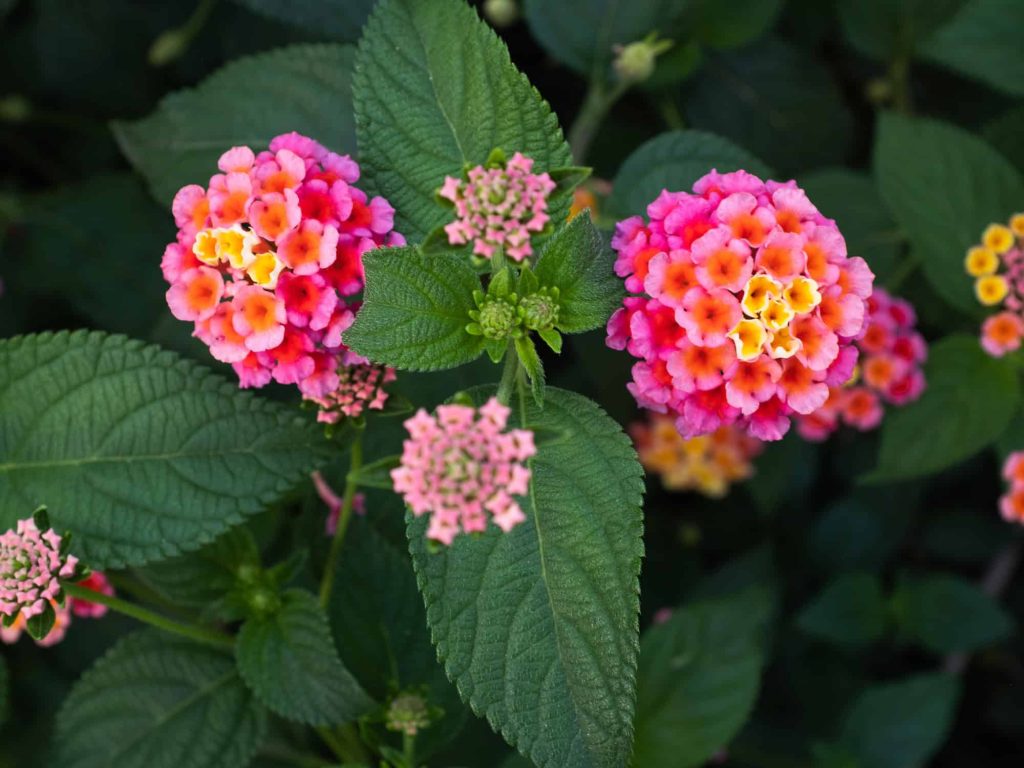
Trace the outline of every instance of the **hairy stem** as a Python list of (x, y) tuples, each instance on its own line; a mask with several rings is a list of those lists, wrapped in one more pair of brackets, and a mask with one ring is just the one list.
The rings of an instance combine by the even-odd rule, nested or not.
[(358, 471), (361, 467), (363, 458), (362, 447), (362, 434), (360, 430), (356, 435), (350, 450), (350, 463), (349, 470), (346, 480), (336, 531), (332, 540), (320, 587), (320, 604), (326, 611), (331, 595), (337, 563), (351, 518), (358, 484), (355, 478)]

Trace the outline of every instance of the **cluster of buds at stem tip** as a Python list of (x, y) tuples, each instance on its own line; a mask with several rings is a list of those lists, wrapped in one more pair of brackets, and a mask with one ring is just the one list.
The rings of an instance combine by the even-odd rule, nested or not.
[(628, 44), (612, 46), (615, 57), (613, 61), (613, 67), (620, 82), (626, 85), (631, 85), (645, 81), (653, 75), (657, 57), (666, 52), (673, 46), (673, 41), (665, 39), (658, 39), (657, 32), (652, 32), (643, 39)]
[(502, 358), (508, 341), (523, 339), (533, 330), (556, 352), (561, 351), (561, 335), (556, 329), (559, 318), (559, 288), (551, 286), (541, 286), (536, 276), (528, 266), (522, 266), (515, 279), (512, 267), (506, 264), (492, 275), (486, 293), (480, 290), (473, 292), (476, 308), (468, 312), (470, 322), (466, 327), (466, 333), (485, 338), (487, 351), (496, 363)]

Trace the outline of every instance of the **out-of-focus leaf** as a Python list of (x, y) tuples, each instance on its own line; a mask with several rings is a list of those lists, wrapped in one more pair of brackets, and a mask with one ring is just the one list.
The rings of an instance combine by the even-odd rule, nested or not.
[(1019, 172), (1024, 173), (1024, 143), (1019, 139), (1024, 133), (1024, 104), (1013, 108), (998, 118), (987, 124), (984, 129), (983, 135), (987, 142), (1015, 165)]
[(838, 0), (837, 7), (844, 34), (851, 44), (861, 52), (874, 58), (886, 61), (898, 56), (910, 56), (916, 45), (953, 16), (965, 0)]
[(302, 27), (316, 33), (327, 35), (342, 42), (356, 42), (376, 0), (234, 0), (256, 12), (286, 23)]
[(797, 623), (800, 629), (816, 637), (840, 645), (860, 646), (869, 644), (879, 639), (885, 631), (887, 607), (878, 577), (870, 574), (848, 574), (835, 578), (798, 614)]
[(852, 495), (834, 502), (827, 508), (810, 533), (811, 556), (822, 568), (832, 571), (859, 569), (877, 570), (893, 555), (901, 543), (911, 523), (915, 494), (890, 488), (884, 489), (859, 489)]
[(751, 42), (766, 33), (775, 22), (783, 6), (782, 0), (731, 0), (725, 3), (718, 0), (691, 0), (689, 13), (686, 18), (688, 22), (693, 24), (693, 31), (696, 39), (705, 44), (717, 48), (735, 48)]

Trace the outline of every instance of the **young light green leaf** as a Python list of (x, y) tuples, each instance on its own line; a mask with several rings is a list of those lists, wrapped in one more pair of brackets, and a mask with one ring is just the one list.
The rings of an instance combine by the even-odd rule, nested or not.
[(516, 339), (514, 343), (518, 358), (528, 376), (534, 400), (538, 406), (543, 407), (544, 398), (545, 376), (542, 362), (537, 352), (535, 344), (529, 334)]
[(862, 573), (841, 575), (832, 581), (802, 610), (797, 618), (798, 627), (808, 634), (839, 645), (862, 646), (878, 640), (886, 629), (887, 607), (878, 576)]
[(840, 741), (857, 760), (859, 768), (905, 768), (924, 765), (942, 744), (951, 725), (960, 690), (959, 680), (946, 675), (934, 674), (907, 678), (900, 682), (874, 686), (864, 691), (854, 702), (845, 719)]
[(424, 255), (413, 247), (379, 249), (364, 255), (366, 282), (364, 301), (353, 326), (344, 333), (344, 340), (352, 349), (374, 361), (407, 370), (433, 370), (454, 367), (473, 360), (483, 352), (483, 337), (466, 333), (470, 310), (476, 309), (472, 291), (481, 289), (479, 278), (465, 258), (446, 254)]
[(326, 616), (313, 595), (303, 590), (290, 590), (282, 595), (282, 608), (273, 615), (263, 618), (252, 618), (245, 622), (238, 636), (236, 654), (239, 672), (247, 684), (267, 707), (283, 717), (316, 726), (334, 725), (352, 721), (367, 711), (374, 704), (340, 661), (334, 645)]
[(902, 574), (893, 596), (894, 609), (901, 635), (922, 645), (935, 653), (943, 654), (973, 651), (1004, 639), (1011, 633), (1014, 623), (1010, 615), (978, 587), (962, 578), (945, 574)]
[[(465, 164), (483, 164), (493, 149), (500, 148), (510, 155), (517, 150), (535, 160), (535, 173), (571, 165), (571, 158), (554, 113), (525, 78), (512, 64), (504, 44), (462, 0), (383, 0), (372, 14), (357, 54), (354, 84), (357, 131), (365, 182), (376, 193), (384, 196), (396, 207), (396, 228), (412, 242), (421, 241), (430, 231), (451, 219), (451, 213), (436, 203), (435, 196), (447, 175), (460, 176)], [(552, 221), (559, 223), (568, 211), (568, 197), (551, 204)]]
[(153, 114), (138, 121), (114, 121), (112, 128), (122, 150), (134, 166), (146, 178), (155, 197), (168, 206), (179, 188), (190, 183), (205, 184), (216, 169), (218, 156), (233, 145), (247, 145), (258, 151), (274, 136), (295, 130), (312, 137), (336, 152), (355, 151), (355, 129), (351, 106), (351, 75), (354, 53), (352, 47), (339, 45), (298, 45), (235, 60), (194, 88), (168, 95)]
[(542, 286), (558, 288), (559, 313), (556, 328), (569, 333), (577, 333), (604, 326), (608, 318), (621, 301), (623, 288), (621, 281), (613, 274), (614, 255), (605, 243), (588, 216), (577, 216), (556, 232), (547, 240), (533, 272)]
[(967, 249), (978, 242), (985, 227), (992, 222), (1002, 222), (1019, 209), (1024, 198), (1024, 180), (1005, 158), (975, 136), (959, 128), (932, 120), (888, 114), (881, 117), (874, 159), (875, 172), (882, 196), (920, 257), (924, 274), (936, 291), (953, 306), (968, 313), (979, 314), (979, 305), (973, 293), (973, 281), (964, 273), (963, 260)]
[(695, 181), (713, 168), (722, 173), (743, 169), (763, 178), (770, 176), (771, 170), (750, 153), (726, 139), (701, 131), (688, 130), (663, 133), (640, 146), (625, 160), (614, 180), (612, 193), (607, 203), (609, 211), (618, 216), (645, 214), (647, 205), (664, 189), (671, 191), (690, 191)]
[(9, 527), (41, 503), (46, 503), (55, 528), (74, 532), (75, 553), (94, 568), (136, 565), (196, 549), (277, 499), (326, 457), (326, 444), (316, 427), (289, 409), (255, 397), (200, 366), (153, 346), (96, 331), (22, 336), (0, 342), (0, 527)]
[(651, 628), (645, 635), (641, 647), (635, 745), (631, 764), (635, 767), (669, 765), (679, 768), (702, 765), (737, 733), (750, 714), (759, 691), (762, 662), (761, 640), (770, 608), (768, 590), (754, 587), (726, 597), (695, 604), (676, 611), (668, 622)]
[(883, 426), (877, 468), (867, 478), (871, 482), (916, 477), (936, 472), (968, 458), (999, 438), (1008, 426), (1017, 406), (1019, 395), (1016, 371), (1010, 360), (992, 358), (982, 350), (976, 338), (954, 334), (932, 346), (925, 369), (928, 386), (921, 399), (888, 415)]
[(343, 42), (353, 42), (357, 40), (376, 0), (234, 0), (254, 11), (285, 23), (300, 27), (320, 35), (326, 35)]
[(245, 768), (261, 744), (266, 730), (266, 711), (244, 685), (229, 654), (152, 630), (127, 635), (79, 680), (64, 703), (57, 718), (54, 768)]
[[(527, 520), (506, 534), (493, 527), (478, 536), (462, 536), (442, 552), (432, 552), (425, 538), (426, 518), (409, 518), (408, 532), (414, 564), (440, 659), (465, 700), (540, 768), (620, 768), (627, 763), (632, 743), (637, 650), (638, 576), (642, 550), (642, 472), (627, 436), (598, 406), (580, 395), (548, 387), (543, 411), (527, 401), (525, 423), (568, 432), (569, 439), (542, 444), (533, 462), (532, 496), (525, 505)], [(481, 403), (492, 391), (477, 389), (474, 398)]]

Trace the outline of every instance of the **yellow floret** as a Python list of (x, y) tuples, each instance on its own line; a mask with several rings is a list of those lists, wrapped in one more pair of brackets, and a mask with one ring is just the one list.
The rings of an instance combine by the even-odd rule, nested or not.
[(196, 257), (205, 264), (212, 266), (216, 266), (220, 260), (217, 249), (217, 236), (220, 230), (205, 229), (197, 232), (192, 250)]
[(998, 304), (1006, 297), (1008, 291), (1008, 286), (1006, 281), (1002, 276), (996, 275), (989, 275), (978, 279), (975, 284), (975, 292), (978, 299), (983, 305), (990, 306)]
[(1019, 238), (1024, 238), (1024, 213), (1018, 213), (1011, 217), (1010, 222), (1010, 227), (1013, 233)]
[(795, 314), (793, 307), (787, 302), (783, 300), (772, 300), (762, 313), (761, 317), (766, 327), (772, 331), (779, 331), (787, 327)]
[(769, 334), (759, 320), (741, 320), (737, 325), (728, 335), (735, 343), (737, 356), (740, 360), (748, 362), (756, 359), (761, 353), (764, 344)]
[(806, 314), (820, 304), (821, 298), (817, 283), (813, 279), (805, 277), (796, 277), (784, 291), (784, 298), (796, 314)]
[(986, 229), (983, 235), (982, 241), (983, 245), (993, 250), (998, 254), (1002, 254), (1008, 251), (1014, 245), (1015, 239), (1013, 233), (1009, 227), (999, 224), (991, 224)]
[(975, 246), (968, 250), (965, 260), (965, 269), (968, 274), (974, 277), (981, 277), (994, 274), (999, 266), (1000, 260), (996, 253), (992, 250), (983, 246)]
[(248, 269), (247, 274), (254, 282), (261, 286), (272, 290), (276, 287), (278, 278), (285, 265), (271, 252), (267, 252), (257, 256)]
[(763, 311), (771, 299), (781, 295), (782, 285), (769, 276), (765, 275), (755, 275), (749, 279), (745, 287), (742, 308), (744, 313), (751, 317), (756, 317)]

